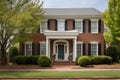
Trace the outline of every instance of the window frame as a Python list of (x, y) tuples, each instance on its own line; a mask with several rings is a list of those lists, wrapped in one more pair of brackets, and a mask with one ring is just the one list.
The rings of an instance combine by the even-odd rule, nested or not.
[[(57, 31), (65, 31), (65, 19), (57, 19)], [(59, 26), (60, 24), (61, 22), (63, 25), (64, 26)]]
[[(98, 33), (98, 21), (100, 20), (96, 19), (90, 19), (91, 23), (91, 24), (90, 28), (91, 26), (90, 30), (91, 28), (91, 33), (94, 34)], [(92, 22), (96, 22), (96, 26), (97, 28), (96, 27), (97, 30), (93, 32), (92, 29)]]
[[(40, 44), (40, 55), (46, 55), (46, 46), (46, 42), (39, 42)], [(45, 46), (45, 53), (42, 53), (41, 43), (42, 44), (44, 44)]]
[[(90, 51), (91, 55), (92, 56), (98, 56), (98, 44), (100, 43), (96, 42), (90, 42), (91, 50), (90, 48), (91, 53)], [(93, 55), (92, 53), (93, 49), (92, 51), (92, 45), (96, 44), (94, 45), (96, 45), (96, 55)], [(94, 49), (94, 51), (95, 51), (95, 50)]]
[[(32, 55), (32, 46), (32, 42), (25, 42), (25, 56), (29, 56)], [(30, 51), (31, 51), (30, 55), (27, 55), (27, 54), (26, 50), (27, 52), (26, 47), (27, 44), (31, 45), (30, 47)]]
[[(47, 30), (47, 25), (48, 27), (47, 23), (47, 19), (45, 19), (41, 21), (40, 24), (40, 33), (44, 33), (45, 30)], [(45, 28), (44, 32), (43, 30), (43, 25), (42, 27), (43, 24), (41, 23), (45, 22), (46, 24), (46, 26), (44, 26)]]
[[(81, 51), (81, 55), (79, 56), (83, 56), (83, 42), (77, 42), (77, 53), (78, 51), (78, 47), (79, 43), (81, 46), (81, 50), (79, 51)], [(78, 52), (77, 55), (78, 57)]]
[[(79, 33), (83, 33), (83, 19), (75, 19), (75, 30), (78, 30)], [(76, 28), (76, 27), (80, 27), (78, 26), (76, 26), (76, 22), (80, 22), (81, 23), (80, 28), (81, 26), (81, 31)]]

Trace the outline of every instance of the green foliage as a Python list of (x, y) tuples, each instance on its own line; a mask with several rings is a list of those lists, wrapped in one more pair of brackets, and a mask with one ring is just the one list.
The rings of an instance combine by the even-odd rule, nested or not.
[(17, 64), (23, 64), (21, 65), (30, 64), (38, 64), (37, 61), (39, 57), (39, 56), (36, 55), (32, 56), (26, 56), (20, 55), (15, 57), (15, 61), (13, 61)]
[(92, 57), (91, 58), (92, 64), (111, 64), (112, 62), (112, 58), (109, 56), (94, 56)]
[(33, 34), (36, 33), (41, 21), (43, 12), (42, 7), (43, 2), (42, 2), (39, 0), (0, 0), (0, 37), (1, 45), (0, 43), (1, 49), (1, 55), (0, 53), (1, 59), (0, 57), (1, 61), (1, 64), (7, 63), (6, 58), (7, 58), (6, 54), (7, 56), (7, 49), (9, 49), (11, 44), (14, 44), (20, 42), (29, 40), (27, 39), (31, 37), (32, 37)]
[(89, 57), (87, 56), (81, 56), (80, 58), (79, 56), (78, 63), (79, 65), (85, 67), (90, 64), (91, 64), (91, 61)]
[(18, 49), (15, 47), (11, 47), (9, 50), (9, 62), (14, 62), (14, 57), (18, 55), (19, 53), (18, 54)]
[(118, 0), (109, 0), (108, 7), (108, 8), (103, 14), (103, 18), (104, 22), (108, 28), (108, 32), (109, 33), (105, 34), (105, 39), (110, 42), (116, 44), (120, 44), (120, 34), (119, 36), (120, 32), (120, 26), (119, 28), (120, 24), (120, 9), (119, 11), (120, 7), (120, 1)]
[(51, 65), (51, 61), (50, 58), (46, 57), (48, 56), (42, 55), (41, 55), (38, 60), (38, 64), (42, 67), (49, 67)]
[(118, 62), (119, 58), (118, 60), (118, 54), (116, 48), (117, 47), (111, 46), (107, 48), (106, 53), (107, 56), (111, 56), (113, 60), (113, 62)]

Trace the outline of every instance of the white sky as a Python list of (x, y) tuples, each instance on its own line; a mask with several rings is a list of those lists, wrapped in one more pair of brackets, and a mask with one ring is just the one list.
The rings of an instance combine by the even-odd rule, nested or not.
[(107, 10), (108, 4), (108, 0), (42, 0), (44, 1), (43, 8), (95, 8), (103, 12), (106, 8)]

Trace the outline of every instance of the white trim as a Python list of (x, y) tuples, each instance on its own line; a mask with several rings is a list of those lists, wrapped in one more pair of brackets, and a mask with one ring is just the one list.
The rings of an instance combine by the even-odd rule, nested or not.
[(29, 41), (24, 43), (25, 47), (25, 54), (23, 55), (27, 56), (26, 53), (26, 44), (30, 44), (31, 46), (31, 51), (30, 55), (32, 55), (32, 43), (33, 42)]
[[(57, 40), (53, 42), (53, 53), (56, 52), (56, 45), (57, 47), (56, 60), (58, 60), (58, 45), (55, 43), (60, 42), (66, 42), (67, 44), (67, 53), (63, 53), (66, 54), (64, 56), (64, 60), (68, 60), (69, 52), (69, 42), (66, 40)], [(64, 44), (64, 49), (65, 49), (65, 45)], [(64, 51), (65, 51), (65, 50), (64, 50)]]
[(77, 38), (76, 36), (73, 40), (73, 61), (75, 61), (77, 56)]
[(97, 46), (97, 51), (96, 56), (98, 56), (98, 46), (99, 42), (93, 41), (89, 43), (92, 44), (96, 44), (97, 45), (96, 48)]
[[(57, 25), (58, 30), (56, 31), (65, 31), (65, 19), (57, 19), (57, 23), (58, 27)], [(62, 22), (62, 26), (60, 25)]]
[(93, 34), (97, 34), (98, 32), (98, 21), (100, 20), (96, 19), (90, 19), (91, 21), (91, 25), (93, 20), (93, 22), (97, 22), (96, 27), (97, 27), (97, 31), (96, 32), (92, 32), (92, 29), (91, 32)]
[[(75, 25), (77, 20), (78, 21), (82, 24), (81, 25), (80, 28), (81, 26), (81, 31), (78, 30), (79, 33), (83, 33), (83, 19), (75, 19)], [(76, 30), (76, 25), (75, 28)]]
[(46, 26), (46, 31), (47, 29), (47, 25), (48, 27), (47, 23), (48, 19), (43, 19), (40, 23), (40, 33), (44, 33), (42, 30), (43, 26), (42, 28), (42, 22), (45, 22), (46, 24), (45, 28)]
[[(77, 44), (81, 44), (81, 56), (83, 56), (83, 42), (78, 41)], [(77, 55), (77, 57), (78, 57), (78, 56)]]
[[(41, 44), (39, 45), (44, 44), (45, 44), (45, 52), (46, 52), (46, 42), (44, 41), (38, 42)], [(46, 53), (41, 53), (41, 45), (40, 48), (40, 56), (42, 54), (46, 54)]]

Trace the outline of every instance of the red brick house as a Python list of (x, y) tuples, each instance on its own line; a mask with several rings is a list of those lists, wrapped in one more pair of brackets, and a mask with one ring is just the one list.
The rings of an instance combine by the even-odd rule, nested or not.
[(45, 55), (51, 58), (52, 58), (52, 54), (56, 54), (56, 56), (55, 60), (58, 61), (68, 61), (68, 58), (70, 54), (72, 54), (73, 60), (74, 62), (77, 56), (87, 55), (91, 56), (98, 55), (104, 55), (104, 39), (103, 35), (104, 29), (104, 25), (101, 19), (102, 16), (100, 11), (97, 10), (93, 8), (67, 8), (63, 9), (57, 8), (56, 9), (48, 8), (49, 9), (44, 9), (45, 12), (43, 16), (43, 20), (41, 22), (40, 27), (38, 30), (38, 31), (28, 42), (20, 43), (20, 53), (26, 56), (29, 55)]

